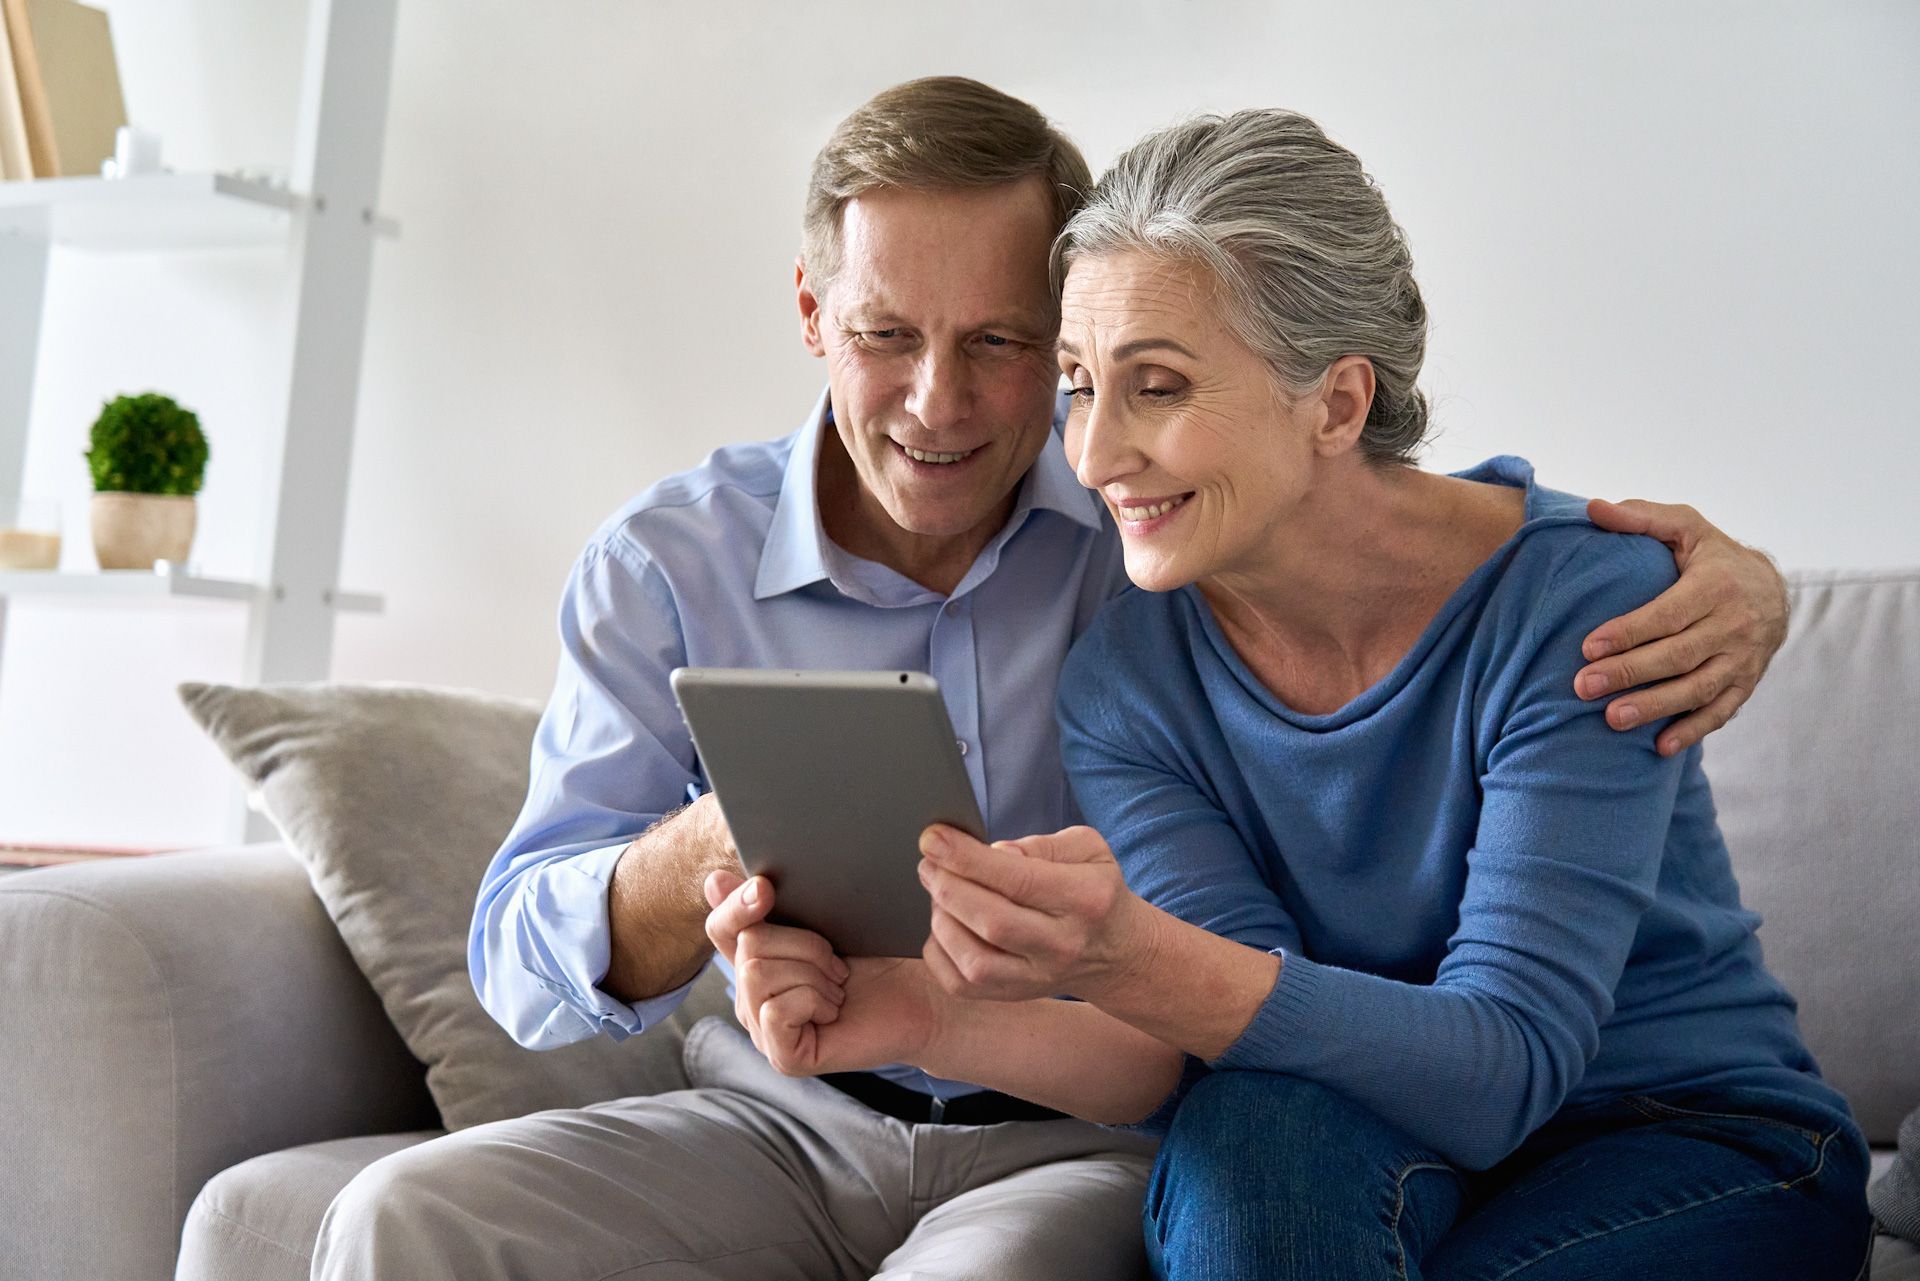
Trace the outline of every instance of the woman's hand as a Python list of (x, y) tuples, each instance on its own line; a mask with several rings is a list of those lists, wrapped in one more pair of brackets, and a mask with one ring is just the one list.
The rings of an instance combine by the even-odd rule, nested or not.
[(923, 955), (934, 981), (950, 996), (1005, 1001), (1072, 995), (1098, 1002), (1111, 988), (1150, 968), (1150, 908), (1127, 888), (1119, 866), (1103, 838), (1090, 827), (1073, 827), (1054, 834), (986, 845), (955, 829), (938, 824), (922, 833), (920, 877), (933, 900), (932, 927)]
[(1728, 723), (1751, 694), (1787, 635), (1788, 603), (1783, 579), (1765, 554), (1735, 542), (1690, 507), (1635, 501), (1616, 504), (1594, 499), (1587, 512), (1595, 525), (1613, 532), (1647, 534), (1669, 545), (1682, 576), (1674, 586), (1644, 607), (1595, 629), (1584, 641), (1584, 656), (1592, 661), (1575, 676), (1576, 693), (1589, 700), (1634, 690), (1630, 696), (1613, 698), (1606, 710), (1607, 724), (1620, 731), (1654, 720), (1686, 714), (1662, 730), (1656, 748), (1664, 756), (1677, 754)]
[(735, 975), (735, 1014), (759, 1050), (785, 1075), (806, 1075), (866, 1069), (896, 1062), (911, 1062), (923, 1055), (939, 1030), (943, 996), (932, 983), (922, 961), (893, 958), (839, 958), (825, 938), (813, 931), (766, 922), (775, 900), (772, 886), (763, 876), (747, 880), (725, 870), (712, 872), (703, 886), (711, 911), (705, 928), (716, 949), (731, 962)]

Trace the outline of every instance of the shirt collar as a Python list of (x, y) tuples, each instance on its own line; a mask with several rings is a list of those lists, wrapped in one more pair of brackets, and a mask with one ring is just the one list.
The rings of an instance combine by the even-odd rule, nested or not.
[[(818, 461), (825, 431), (830, 429), (829, 392), (822, 390), (809, 417), (794, 438), (756, 576), (754, 599), (767, 599), (831, 577), (829, 545), (819, 511), (817, 489)], [(1096, 532), (1105, 526), (1106, 514), (1098, 497), (1080, 485), (1066, 460), (1060, 437), (1068, 401), (1063, 394), (1056, 401), (1052, 435), (1035, 464), (1021, 481), (1014, 509), (1003, 534), (994, 541), (996, 547), (1035, 510), (1052, 511)]]

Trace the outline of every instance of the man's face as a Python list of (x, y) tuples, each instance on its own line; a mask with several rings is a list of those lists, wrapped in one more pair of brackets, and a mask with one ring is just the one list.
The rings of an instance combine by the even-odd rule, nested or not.
[(1046, 273), (1053, 218), (1046, 186), (1037, 177), (1000, 187), (969, 191), (880, 190), (851, 200), (843, 211), (841, 268), (819, 297), (801, 268), (798, 279), (804, 338), (810, 351), (826, 358), (837, 435), (859, 479), (858, 522), (883, 545), (908, 536), (986, 539), (1006, 521), (1014, 490), (1048, 440), (1058, 376), (1053, 354), (1057, 318)]

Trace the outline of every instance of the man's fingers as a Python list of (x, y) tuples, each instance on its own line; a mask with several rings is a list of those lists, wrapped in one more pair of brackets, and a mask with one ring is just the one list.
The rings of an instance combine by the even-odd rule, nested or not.
[(838, 982), (843, 982), (849, 972), (846, 962), (835, 954), (831, 944), (822, 936), (811, 930), (761, 922), (740, 931), (735, 959), (736, 968), (753, 959), (781, 959), (799, 961), (813, 966)]
[(1628, 730), (1649, 722), (1689, 713), (1705, 707), (1736, 682), (1738, 674), (1732, 660), (1724, 655), (1716, 655), (1698, 668), (1678, 678), (1643, 688), (1617, 698), (1607, 706), (1607, 724), (1618, 730)]
[(734, 892), (745, 881), (740, 875), (729, 870), (718, 869), (709, 873), (704, 882), (703, 889), (706, 900), (710, 908), (718, 908), (728, 895)]
[(749, 1004), (757, 1004), (796, 987), (810, 987), (836, 1008), (844, 1005), (846, 996), (844, 987), (811, 962), (774, 958), (748, 958), (736, 970), (736, 981), (748, 994)]
[(1692, 672), (1722, 648), (1724, 641), (1707, 635), (1708, 624), (1702, 623), (1689, 628), (1678, 636), (1671, 636), (1635, 648), (1626, 653), (1590, 665), (1575, 675), (1575, 689), (1580, 698), (1590, 701)]
[(1636, 499), (1618, 503), (1597, 499), (1589, 501), (1587, 517), (1594, 525), (1611, 532), (1650, 535), (1683, 554), (1716, 529), (1695, 508), (1680, 504), (1664, 504)]
[[(739, 884), (712, 910), (706, 921), (706, 933), (717, 950), (731, 962), (739, 934), (762, 920), (772, 908), (774, 898), (771, 885), (764, 877), (754, 877)], [(732, 875), (722, 870), (709, 874), (708, 885), (714, 884), (715, 879)]]
[(1651, 518), (1648, 509), (1653, 505), (1645, 500), (1628, 500), (1618, 503), (1602, 499), (1593, 499), (1588, 502), (1587, 515), (1591, 523), (1610, 532), (1626, 534), (1644, 534), (1649, 532)]
[(1662, 757), (1670, 757), (1686, 750), (1726, 724), (1733, 718), (1750, 695), (1751, 691), (1736, 684), (1727, 688), (1701, 709), (1664, 729), (1656, 742), (1657, 750)]
[(1650, 642), (1678, 635), (1707, 617), (1720, 602), (1705, 586), (1684, 577), (1651, 602), (1627, 614), (1607, 621), (1589, 633), (1583, 642), (1583, 654), (1590, 663), (1627, 652)]

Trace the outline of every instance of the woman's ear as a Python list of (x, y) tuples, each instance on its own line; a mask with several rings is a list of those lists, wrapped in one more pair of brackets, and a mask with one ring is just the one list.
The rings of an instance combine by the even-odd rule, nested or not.
[(1365, 426), (1375, 392), (1375, 374), (1370, 360), (1363, 356), (1345, 356), (1334, 362), (1324, 375), (1318, 395), (1324, 416), (1314, 434), (1314, 445), (1320, 454), (1330, 457), (1346, 452), (1355, 446)]

